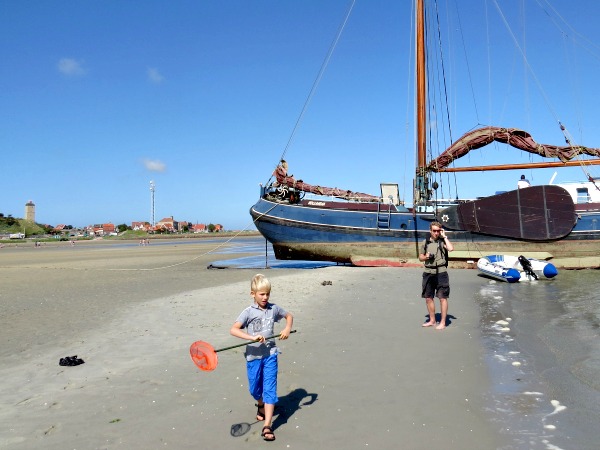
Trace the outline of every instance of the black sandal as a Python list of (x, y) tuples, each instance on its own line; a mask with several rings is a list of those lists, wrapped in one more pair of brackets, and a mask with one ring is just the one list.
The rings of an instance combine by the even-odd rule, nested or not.
[(273, 441), (276, 439), (271, 426), (264, 426), (262, 430), (261, 436), (262, 436), (265, 441)]
[(265, 414), (264, 403), (261, 405), (256, 404), (257, 407), (256, 418), (257, 421), (264, 421), (265, 419)]
[(81, 359), (76, 356), (78, 355), (75, 355), (70, 357), (60, 358), (59, 363), (59, 365), (64, 366), (76, 366), (84, 363), (85, 362)]

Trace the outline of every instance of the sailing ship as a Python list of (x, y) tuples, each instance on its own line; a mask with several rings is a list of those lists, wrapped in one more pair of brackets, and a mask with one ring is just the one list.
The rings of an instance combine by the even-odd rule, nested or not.
[[(568, 138), (565, 146), (538, 144), (529, 133), (521, 129), (486, 126), (466, 133), (438, 156), (428, 161), (427, 93), (426, 11), (425, 0), (417, 0), (415, 4), (416, 58), (416, 169), (413, 184), (413, 203), (409, 208), (399, 199), (398, 184), (381, 184), (381, 196), (309, 184), (288, 174), (288, 163), (282, 160), (273, 174), (274, 180), (261, 187), (259, 200), (249, 209), (256, 227), (272, 245), (277, 259), (329, 261), (364, 266), (421, 266), (417, 258), (423, 241), (429, 236), (429, 226), (432, 221), (441, 222), (456, 248), (450, 255), (450, 267), (468, 267), (484, 255), (495, 254), (518, 255), (549, 261), (558, 268), (600, 268), (600, 181), (591, 177), (580, 183), (537, 185), (470, 200), (438, 200), (436, 192), (439, 186), (433, 175), (454, 172), (552, 168), (581, 165), (584, 157), (585, 167), (600, 164), (600, 149), (574, 145)], [(471, 167), (450, 167), (468, 152), (493, 142), (500, 142), (552, 161)]]

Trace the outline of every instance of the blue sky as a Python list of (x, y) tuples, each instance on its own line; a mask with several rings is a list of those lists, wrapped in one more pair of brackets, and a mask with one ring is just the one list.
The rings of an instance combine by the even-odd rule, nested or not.
[[(105, 222), (117, 224), (151, 220), (150, 181), (155, 181), (155, 220), (167, 217), (201, 223), (221, 223), (228, 229), (252, 229), (249, 210), (283, 153), (328, 50), (349, 7), (351, 0), (171, 1), (122, 2), (110, 1), (0, 2), (0, 118), (0, 213), (22, 218), (27, 200), (36, 203), (36, 222), (80, 226)], [(561, 145), (564, 141), (556, 124), (557, 117), (565, 123), (577, 144), (600, 148), (599, 85), (600, 2), (556, 0), (515, 1), (449, 0), (450, 10), (438, 12), (460, 34), (454, 43), (465, 41), (465, 48), (449, 52), (446, 70), (455, 138), (482, 123), (529, 130), (538, 142)], [(285, 154), (291, 173), (309, 183), (378, 194), (380, 182), (399, 182), (401, 196), (410, 203), (414, 158), (411, 75), (411, 1), (358, 0), (323, 77)], [(514, 188), (520, 172), (457, 175), (460, 197), (472, 197)], [(497, 146), (487, 151), (474, 152), (463, 165), (536, 160)], [(537, 81), (522, 68), (522, 62), (495, 5), (499, 5), (527, 55)], [(536, 185), (548, 182), (554, 170), (524, 172)], [(556, 182), (583, 178), (578, 168), (559, 173)]]

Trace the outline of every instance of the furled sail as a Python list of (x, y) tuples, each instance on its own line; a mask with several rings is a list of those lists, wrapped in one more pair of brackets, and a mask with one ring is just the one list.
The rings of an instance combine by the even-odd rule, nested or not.
[(288, 176), (287, 173), (288, 165), (286, 161), (282, 160), (273, 173), (277, 180), (274, 184), (275, 187), (285, 187), (292, 188), (296, 190), (326, 196), (331, 196), (345, 200), (349, 200), (371, 202), (376, 202), (380, 200), (378, 197), (368, 194), (334, 188), (324, 187), (316, 185), (311, 185), (300, 180), (296, 180), (293, 176)]
[(514, 128), (484, 127), (467, 133), (460, 138), (441, 154), (430, 162), (426, 168), (430, 171), (436, 171), (444, 168), (448, 166), (454, 161), (464, 156), (471, 150), (480, 148), (489, 144), (495, 141), (507, 144), (519, 149), (548, 158), (557, 158), (564, 162), (570, 160), (579, 155), (587, 155), (596, 157), (600, 157), (600, 149), (581, 146), (557, 146), (537, 143), (528, 132)]

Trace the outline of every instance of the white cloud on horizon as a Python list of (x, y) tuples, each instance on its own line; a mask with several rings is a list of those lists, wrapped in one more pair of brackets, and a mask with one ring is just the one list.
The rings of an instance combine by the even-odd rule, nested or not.
[(61, 58), (57, 65), (58, 70), (63, 74), (69, 76), (79, 76), (83, 75), (87, 72), (83, 66), (84, 62), (83, 60), (78, 60), (71, 58)]
[(154, 84), (159, 84), (163, 82), (165, 78), (164, 77), (156, 68), (148, 68), (147, 73), (148, 79)]
[(166, 165), (162, 162), (158, 160), (154, 160), (144, 159), (143, 162), (144, 165), (147, 170), (153, 172), (164, 172), (166, 169)]

